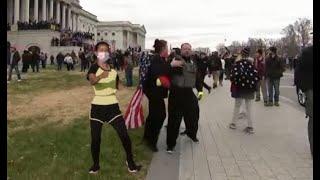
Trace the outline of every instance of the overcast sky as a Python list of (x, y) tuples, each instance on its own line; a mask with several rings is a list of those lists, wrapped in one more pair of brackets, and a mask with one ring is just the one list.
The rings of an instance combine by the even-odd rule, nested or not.
[(313, 0), (80, 0), (81, 6), (86, 10), (96, 15), (99, 21), (130, 21), (133, 23), (145, 25), (146, 31), (146, 48), (152, 48), (155, 38), (166, 39), (174, 48), (184, 42), (190, 42), (193, 47), (209, 47), (213, 51), (218, 43), (223, 43), (226, 38), (225, 44), (228, 45), (234, 40), (245, 41), (248, 37), (277, 38), (282, 36), (280, 33), (282, 28), (293, 22), (300, 17), (305, 17), (313, 20)]

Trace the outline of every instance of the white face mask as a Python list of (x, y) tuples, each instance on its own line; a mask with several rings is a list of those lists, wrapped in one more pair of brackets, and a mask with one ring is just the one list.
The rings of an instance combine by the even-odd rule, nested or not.
[(107, 52), (98, 52), (97, 55), (98, 60), (101, 62), (106, 62), (109, 58), (109, 53)]

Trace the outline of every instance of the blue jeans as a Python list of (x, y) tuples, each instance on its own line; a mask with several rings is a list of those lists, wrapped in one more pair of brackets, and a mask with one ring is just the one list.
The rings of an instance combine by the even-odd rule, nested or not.
[(128, 70), (130, 71), (125, 71), (127, 86), (129, 87), (133, 85), (132, 76), (133, 73), (132, 70)]
[(273, 98), (274, 100), (274, 102), (279, 102), (279, 96), (280, 92), (279, 88), (280, 82), (280, 78), (269, 78), (267, 79), (268, 87), (268, 92), (269, 102), (273, 102)]

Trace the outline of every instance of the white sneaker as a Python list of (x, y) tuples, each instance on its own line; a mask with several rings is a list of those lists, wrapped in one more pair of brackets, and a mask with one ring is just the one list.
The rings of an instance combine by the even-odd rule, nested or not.
[(169, 154), (173, 154), (174, 150), (173, 149), (169, 149), (169, 148), (165, 151)]
[(21, 79), (18, 79), (18, 82), (21, 82)]

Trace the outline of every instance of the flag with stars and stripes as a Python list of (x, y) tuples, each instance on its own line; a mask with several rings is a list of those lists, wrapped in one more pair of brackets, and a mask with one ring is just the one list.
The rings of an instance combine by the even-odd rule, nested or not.
[(131, 100), (127, 109), (124, 117), (126, 126), (128, 129), (132, 129), (140, 127), (144, 124), (144, 119), (142, 103), (143, 97), (144, 95), (143, 90), (143, 86), (146, 80), (149, 66), (150, 66), (150, 62), (148, 54), (143, 56), (145, 57), (141, 57), (140, 61), (139, 74), (139, 84), (136, 91), (133, 96)]

